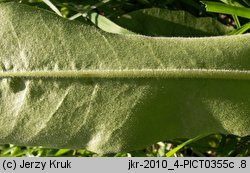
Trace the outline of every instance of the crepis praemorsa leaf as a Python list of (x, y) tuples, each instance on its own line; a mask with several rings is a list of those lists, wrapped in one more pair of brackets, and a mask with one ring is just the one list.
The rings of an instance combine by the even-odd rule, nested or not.
[(19, 145), (39, 145), (58, 148), (85, 148), (95, 152), (104, 153), (135, 150), (164, 139), (182, 137), (193, 137), (200, 134), (218, 132), (243, 136), (250, 135), (250, 35), (228, 36), (196, 38), (170, 38), (112, 34), (106, 33), (88, 25), (75, 21), (68, 21), (49, 12), (24, 5), (13, 3), (1, 3), (0, 8), (0, 69), (0, 143), (11, 143)]

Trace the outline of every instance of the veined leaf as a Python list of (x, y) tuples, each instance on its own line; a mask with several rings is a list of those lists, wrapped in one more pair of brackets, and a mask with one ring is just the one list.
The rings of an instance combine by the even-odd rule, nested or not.
[(202, 17), (198, 18), (185, 11), (172, 11), (167, 9), (153, 8), (138, 10), (124, 15), (119, 18), (115, 21), (117, 24), (130, 30), (144, 35), (155, 36), (178, 36), (176, 37), (185, 36), (194, 37), (205, 36), (209, 36), (224, 35), (229, 32), (233, 30), (233, 28), (224, 25), (212, 18), (208, 17)]
[(9, 143), (21, 145), (39, 145), (58, 148), (85, 148), (95, 152), (106, 153), (139, 149), (155, 142), (169, 138), (193, 137), (201, 134), (217, 132), (234, 134), (242, 136), (250, 134), (250, 87), (250, 35), (230, 36), (199, 38), (175, 38), (151, 37), (132, 35), (110, 34), (76, 21), (69, 21), (49, 12), (24, 5), (13, 3), (2, 3), (0, 7), (0, 68), (0, 143)]

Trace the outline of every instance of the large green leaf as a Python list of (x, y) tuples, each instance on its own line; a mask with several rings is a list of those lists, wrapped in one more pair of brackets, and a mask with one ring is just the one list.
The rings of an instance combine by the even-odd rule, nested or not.
[(154, 8), (139, 10), (126, 14), (115, 20), (116, 23), (134, 32), (139, 33), (144, 35), (155, 36), (190, 36), (194, 37), (205, 36), (210, 36), (223, 35), (233, 30), (233, 28), (224, 25), (212, 18), (208, 17), (202, 17), (198, 18), (185, 11), (173, 11), (165, 9)]
[(92, 151), (103, 153), (134, 150), (164, 139), (182, 137), (193, 137), (201, 134), (215, 132), (228, 133), (242, 136), (250, 134), (250, 71), (250, 35), (214, 37), (204, 38), (173, 38), (151, 37), (132, 35), (109, 34), (90, 26), (74, 21), (68, 21), (49, 12), (24, 5), (12, 3), (5, 3), (0, 5), (0, 68), (0, 143), (11, 143), (21, 145), (40, 145), (59, 148), (86, 148)]

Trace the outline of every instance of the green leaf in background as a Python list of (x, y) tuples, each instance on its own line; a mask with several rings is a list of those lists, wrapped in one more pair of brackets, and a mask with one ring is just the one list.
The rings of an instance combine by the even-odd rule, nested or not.
[(201, 135), (196, 137), (192, 139), (190, 139), (179, 145), (167, 153), (166, 154), (167, 157), (171, 157), (173, 155), (181, 149), (187, 145), (199, 140), (209, 136), (208, 134), (204, 134), (206, 135)]
[(226, 14), (237, 15), (237, 16), (250, 19), (250, 8), (243, 7), (239, 6), (232, 6), (230, 5), (217, 2), (207, 1), (203, 1), (201, 2), (205, 4), (206, 11), (209, 12), (223, 13)]
[(110, 34), (77, 21), (69, 21), (49, 12), (24, 5), (13, 3), (2, 3), (0, 7), (0, 69), (0, 143), (10, 143), (18, 145), (39, 145), (57, 148), (84, 148), (99, 153), (109, 153), (139, 149), (160, 140), (175, 138), (188, 138), (197, 136), (202, 134), (218, 132), (243, 136), (250, 134), (250, 89), (250, 58), (250, 35), (213, 37), (203, 38), (175, 38), (151, 37), (132, 35)]
[(112, 33), (123, 34), (136, 34), (126, 29), (121, 27), (105, 17), (95, 12), (94, 12), (87, 14), (87, 17), (91, 22), (104, 31)]
[(122, 16), (122, 17), (115, 20), (117, 24), (134, 32), (139, 33), (144, 35), (155, 36), (192, 36), (190, 37), (208, 36), (223, 35), (233, 30), (233, 28), (224, 25), (214, 19), (207, 17), (202, 18), (198, 18), (187, 12), (183, 11), (173, 11), (165, 9), (155, 8), (151, 8), (149, 9), (145, 9), (132, 12)]

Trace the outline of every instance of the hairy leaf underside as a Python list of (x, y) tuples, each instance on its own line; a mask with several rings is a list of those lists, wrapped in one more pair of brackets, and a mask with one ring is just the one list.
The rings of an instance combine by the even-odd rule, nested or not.
[(74, 21), (68, 21), (49, 12), (24, 5), (12, 3), (1, 3), (0, 9), (0, 143), (11, 143), (21, 145), (39, 145), (58, 148), (86, 148), (95, 152), (106, 153), (139, 149), (155, 142), (169, 138), (192, 137), (200, 134), (218, 132), (243, 136), (250, 134), (250, 35), (193, 38), (169, 37), (151, 37), (136, 35), (123, 35), (106, 33), (91, 26)]

